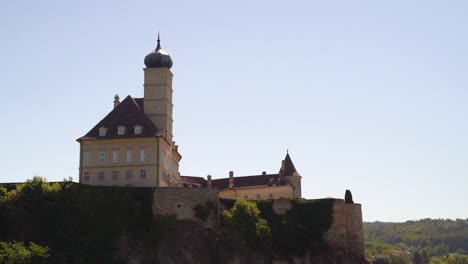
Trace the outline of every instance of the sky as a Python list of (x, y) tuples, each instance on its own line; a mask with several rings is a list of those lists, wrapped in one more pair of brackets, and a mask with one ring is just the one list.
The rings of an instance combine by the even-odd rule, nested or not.
[(174, 120), (174, 138), (183, 157), (179, 167), (182, 175), (226, 177), (231, 169), (236, 176), (278, 172), (287, 149), (302, 178), (302, 191), (305, 198), (344, 197), (346, 188), (351, 190), (355, 202), (361, 203), (364, 221), (401, 221), (428, 218), (468, 218), (468, 48), (468, 2), (464, 1), (243, 1), (19, 1), (3, 1), (0, 10), (0, 94), (3, 99), (0, 108), (1, 131), (0, 182), (20, 182), (39, 174), (52, 182), (70, 177), (78, 179), (79, 144), (75, 140), (85, 134), (113, 108), (113, 95), (143, 97), (143, 58), (155, 48), (158, 29), (161, 34), (161, 45), (173, 58)]

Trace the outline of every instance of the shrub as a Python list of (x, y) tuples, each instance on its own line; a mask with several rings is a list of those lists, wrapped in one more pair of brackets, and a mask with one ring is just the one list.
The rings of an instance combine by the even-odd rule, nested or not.
[(236, 201), (234, 205), (230, 210), (223, 213), (223, 223), (237, 229), (249, 245), (261, 251), (267, 251), (271, 249), (272, 241), (271, 230), (266, 220), (260, 218), (260, 211), (257, 207), (257, 205), (254, 201), (250, 201), (241, 199)]
[(7, 264), (38, 264), (47, 263), (49, 256), (49, 248), (35, 244), (31, 242), (28, 246), (24, 246), (23, 243), (17, 242), (0, 242), (0, 263)]

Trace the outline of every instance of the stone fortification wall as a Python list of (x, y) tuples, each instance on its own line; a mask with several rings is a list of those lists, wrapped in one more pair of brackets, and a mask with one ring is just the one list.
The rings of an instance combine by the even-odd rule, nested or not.
[[(194, 220), (204, 224), (207, 227), (214, 228), (218, 226), (218, 210), (219, 198), (217, 189), (205, 188), (155, 188), (153, 195), (153, 205), (152, 207), (153, 215), (162, 215), (175, 214), (178, 220)], [(205, 222), (195, 216), (195, 208), (198, 205), (209, 209), (209, 215)]]
[(333, 223), (331, 228), (325, 233), (324, 238), (329, 244), (338, 249), (344, 250), (348, 254), (355, 257), (364, 259), (364, 243), (363, 228), (361, 206), (360, 204), (346, 203), (341, 199), (336, 199), (333, 209)]

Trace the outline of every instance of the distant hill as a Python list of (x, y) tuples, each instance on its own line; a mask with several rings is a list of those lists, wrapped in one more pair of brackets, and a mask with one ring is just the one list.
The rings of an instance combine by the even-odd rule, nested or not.
[(443, 219), (424, 219), (417, 221), (409, 221), (402, 223), (368, 222), (364, 222), (364, 233), (366, 244), (366, 253), (369, 259), (374, 259), (380, 256), (386, 256), (389, 258), (397, 256), (412, 262), (397, 262), (400, 263), (459, 263), (468, 264), (468, 219), (459, 219), (455, 220)]

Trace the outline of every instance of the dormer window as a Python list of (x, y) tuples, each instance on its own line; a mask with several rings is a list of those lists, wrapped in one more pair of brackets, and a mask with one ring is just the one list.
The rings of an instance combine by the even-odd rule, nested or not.
[(139, 135), (142, 133), (143, 127), (138, 125), (134, 127), (134, 134)]
[(99, 136), (105, 136), (107, 133), (107, 128), (105, 127), (100, 127), (99, 130)]
[(124, 126), (119, 126), (117, 129), (117, 134), (120, 135), (124, 135), (125, 133), (126, 127)]

